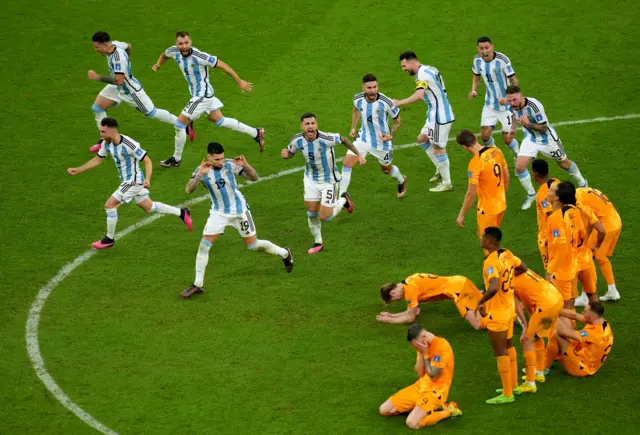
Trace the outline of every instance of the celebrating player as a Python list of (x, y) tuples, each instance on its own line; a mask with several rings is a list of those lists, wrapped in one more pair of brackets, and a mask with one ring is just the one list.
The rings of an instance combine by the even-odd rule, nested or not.
[[(104, 238), (92, 244), (92, 248), (103, 249), (115, 245), (115, 231), (118, 218), (118, 209), (121, 204), (133, 201), (147, 213), (154, 212), (164, 214), (170, 214), (180, 217), (191, 232), (192, 223), (189, 209), (170, 206), (162, 203), (152, 201), (149, 195), (149, 190), (152, 173), (152, 163), (145, 150), (141, 148), (139, 143), (128, 136), (119, 133), (117, 120), (110, 118), (101, 119), (100, 134), (102, 140), (97, 155), (79, 168), (68, 168), (67, 172), (71, 175), (75, 175), (100, 165), (108, 155), (112, 156), (115, 162), (121, 182), (120, 187), (106, 200), (105, 209), (107, 216), (107, 232)], [(144, 163), (146, 175), (142, 172), (139, 165), (140, 160)]]
[(549, 215), (553, 212), (553, 208), (547, 197), (550, 187), (559, 183), (558, 179), (549, 177), (549, 169), (548, 164), (545, 160), (537, 159), (532, 162), (532, 171), (536, 182), (540, 185), (536, 197), (536, 205), (538, 229), (538, 238), (537, 236), (539, 250), (542, 258), (544, 268), (547, 269), (548, 261), (548, 255), (547, 220)]
[[(400, 126), (400, 110), (394, 106), (391, 100), (383, 94), (378, 92), (378, 85), (376, 77), (372, 74), (366, 74), (363, 78), (362, 92), (354, 96), (353, 103), (351, 137), (356, 139), (353, 144), (364, 158), (370, 153), (377, 158), (382, 171), (396, 180), (398, 185), (398, 198), (402, 198), (406, 192), (406, 178), (392, 162), (393, 157), (392, 140), (395, 136)], [(340, 194), (347, 193), (351, 178), (352, 169), (358, 161), (358, 157), (349, 150), (345, 156), (340, 183)], [(393, 127), (389, 130), (388, 117), (392, 117), (394, 121)], [(356, 133), (357, 122), (362, 117), (361, 129)]]
[(394, 314), (382, 311), (376, 318), (379, 322), (395, 324), (402, 323), (413, 323), (420, 312), (420, 302), (432, 302), (443, 299), (452, 299), (463, 318), (475, 329), (481, 329), (481, 317), (474, 311), (482, 295), (475, 285), (468, 278), (461, 276), (439, 276), (430, 274), (418, 273), (408, 277), (400, 283), (388, 283), (383, 285), (380, 290), (381, 297), (386, 304), (405, 299), (407, 303), (407, 310), (403, 312)]
[(409, 428), (416, 429), (433, 425), (446, 418), (459, 416), (463, 414), (454, 402), (446, 403), (452, 380), (454, 369), (454, 358), (452, 348), (446, 339), (436, 336), (417, 323), (409, 328), (407, 339), (417, 352), (415, 370), (420, 379), (413, 384), (399, 391), (382, 404), (379, 409), (380, 414), (384, 416), (393, 416), (409, 412), (406, 423)]
[[(585, 307), (591, 301), (595, 302), (598, 301), (597, 288), (597, 275), (594, 260), (593, 262), (594, 253), (599, 250), (605, 239), (606, 235), (606, 231), (603, 225), (589, 206), (575, 202), (580, 213), (582, 226), (585, 230), (585, 239), (581, 239), (577, 251), (577, 278), (582, 286), (582, 293), (574, 302), (574, 307)], [(592, 249), (589, 243), (588, 236), (592, 231), (597, 234), (595, 247)]]
[[(114, 105), (124, 102), (142, 113), (149, 118), (157, 119), (163, 122), (174, 125), (176, 120), (176, 116), (163, 109), (156, 108), (138, 80), (132, 74), (130, 58), (131, 52), (131, 45), (121, 41), (112, 41), (108, 33), (100, 31), (95, 33), (92, 38), (95, 51), (102, 55), (106, 56), (110, 75), (103, 76), (90, 69), (88, 73), (89, 79), (103, 82), (107, 84), (96, 98), (92, 108), (98, 128), (101, 129), (101, 121), (107, 117), (106, 111)], [(176, 126), (175, 133), (175, 147), (183, 147), (186, 140), (185, 126), (180, 127)], [(89, 148), (91, 152), (97, 152), (101, 146), (101, 142)]]
[(416, 77), (416, 89), (413, 95), (403, 100), (393, 100), (393, 104), (397, 107), (408, 104), (414, 103), (422, 99), (428, 104), (426, 122), (419, 135), (417, 141), (437, 168), (436, 173), (430, 180), (430, 182), (442, 181), (429, 191), (436, 192), (441, 192), (453, 190), (450, 175), (450, 164), (446, 150), (448, 135), (455, 117), (448, 99), (444, 82), (438, 70), (434, 67), (421, 64), (414, 52), (407, 51), (400, 54), (400, 59), (402, 70)]
[(235, 176), (240, 175), (250, 181), (257, 181), (259, 177), (253, 167), (248, 164), (245, 157), (241, 155), (232, 159), (225, 159), (223, 145), (214, 142), (208, 144), (206, 160), (195, 170), (185, 189), (187, 194), (193, 193), (201, 182), (211, 195), (212, 205), (199, 247), (196, 258), (196, 274), (194, 283), (181, 293), (181, 297), (188, 298), (204, 291), (204, 276), (209, 257), (209, 252), (214, 242), (223, 235), (226, 227), (230, 226), (236, 228), (249, 250), (261, 251), (271, 255), (276, 255), (282, 258), (287, 272), (293, 271), (293, 257), (290, 249), (280, 247), (267, 240), (262, 240), (257, 238), (255, 225), (247, 203), (239, 189)]
[[(231, 67), (216, 57), (193, 47), (189, 32), (179, 30), (176, 34), (176, 45), (168, 48), (162, 53), (153, 67), (153, 71), (158, 71), (169, 58), (175, 59), (177, 65), (188, 82), (191, 98), (176, 121), (176, 128), (183, 128), (191, 122), (197, 120), (204, 112), (215, 125), (250, 135), (259, 145), (260, 152), (264, 150), (264, 129), (250, 127), (232, 118), (225, 118), (221, 111), (223, 104), (214, 94), (214, 90), (209, 81), (209, 68), (219, 68), (235, 80), (241, 91), (251, 92), (254, 85), (241, 79)], [(173, 156), (161, 162), (162, 167), (178, 167), (181, 161), (183, 148), (176, 146), (175, 152)]]
[(337, 183), (341, 182), (338, 177), (335, 154), (333, 149), (335, 144), (343, 143), (357, 158), (361, 165), (365, 164), (366, 160), (352, 143), (343, 136), (333, 133), (325, 133), (318, 130), (316, 116), (308, 112), (301, 115), (301, 128), (303, 132), (298, 134), (293, 137), (287, 148), (281, 149), (281, 157), (285, 159), (291, 159), (299, 150), (305, 159), (304, 190), (304, 199), (307, 210), (309, 228), (315, 240), (313, 247), (308, 250), (308, 254), (316, 254), (324, 248), (321, 231), (321, 222), (328, 222), (338, 215), (344, 207), (349, 213), (353, 212), (354, 205), (347, 192), (343, 192), (338, 200), (338, 194)]

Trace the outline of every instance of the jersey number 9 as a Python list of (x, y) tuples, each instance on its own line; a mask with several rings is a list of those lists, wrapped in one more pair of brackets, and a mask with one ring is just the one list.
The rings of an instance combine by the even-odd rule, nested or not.
[(494, 164), (493, 171), (493, 172), (495, 176), (498, 180), (497, 186), (499, 187), (501, 184), (502, 179), (501, 166), (497, 164)]

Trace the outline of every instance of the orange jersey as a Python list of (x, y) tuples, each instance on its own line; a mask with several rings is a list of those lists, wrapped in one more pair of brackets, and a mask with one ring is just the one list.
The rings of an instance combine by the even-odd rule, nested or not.
[(469, 163), (468, 170), (469, 184), (473, 184), (477, 185), (478, 204), (477, 208), (479, 213), (493, 215), (501, 213), (506, 209), (505, 174), (508, 170), (507, 164), (501, 151), (496, 147), (485, 147), (475, 154)]
[(590, 247), (588, 239), (589, 238), (587, 229), (599, 221), (599, 220), (591, 209), (585, 205), (578, 205), (578, 210), (580, 211), (582, 228), (578, 233), (579, 240), (578, 240), (577, 263), (577, 271), (582, 271), (591, 267), (593, 263), (592, 256), (593, 258), (593, 253)]
[(585, 366), (587, 373), (591, 375), (596, 373), (603, 363), (610, 351), (614, 341), (612, 331), (607, 321), (601, 324), (587, 324), (585, 328), (578, 332), (580, 338), (580, 342), (572, 342), (573, 351), (580, 357)]
[(569, 205), (554, 211), (548, 218), (547, 222), (548, 252), (549, 262), (547, 268), (547, 272), (552, 274), (557, 279), (563, 281), (569, 281), (573, 280), (577, 272), (577, 255), (578, 245), (580, 238), (580, 229), (584, 231), (579, 210), (573, 206)]
[(517, 298), (526, 305), (531, 308), (547, 308), (552, 307), (564, 300), (559, 291), (549, 282), (531, 270), (527, 270), (527, 272), (519, 275), (514, 278), (514, 293)]
[(576, 197), (578, 205), (586, 205), (592, 210), (608, 232), (617, 230), (621, 228), (621, 219), (617, 211), (607, 196), (597, 189), (590, 187), (576, 189)]
[(486, 289), (489, 289), (491, 278), (498, 278), (498, 293), (485, 303), (485, 311), (490, 318), (497, 321), (508, 321), (513, 317), (515, 309), (513, 279), (515, 273), (514, 269), (521, 264), (521, 260), (506, 249), (500, 249), (491, 253), (484, 259), (483, 276)]
[(443, 369), (441, 373), (434, 381), (427, 373), (420, 379), (420, 384), (419, 388), (421, 392), (435, 392), (442, 396), (444, 401), (447, 398), (454, 372), (454, 360), (453, 351), (449, 343), (446, 339), (439, 337), (435, 337), (432, 342), (428, 345), (428, 354), (422, 355), (418, 353), (417, 357), (429, 358), (431, 366)]
[(420, 302), (425, 302), (439, 296), (444, 296), (448, 298), (455, 299), (456, 297), (455, 293), (449, 289), (459, 278), (467, 279), (459, 276), (447, 277), (443, 277), (435, 275), (423, 273), (418, 273), (410, 276), (403, 280), (404, 297), (407, 302), (408, 308), (418, 307)]
[(541, 242), (547, 241), (547, 226), (546, 224), (548, 216), (553, 211), (552, 206), (546, 199), (549, 190), (554, 184), (558, 184), (559, 180), (552, 178), (542, 184), (538, 190), (536, 197), (536, 205), (538, 229), (538, 241)]

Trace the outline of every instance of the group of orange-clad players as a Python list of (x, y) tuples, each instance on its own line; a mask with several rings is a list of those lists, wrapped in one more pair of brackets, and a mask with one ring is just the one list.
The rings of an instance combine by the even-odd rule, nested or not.
[[(420, 312), (419, 304), (445, 299), (453, 300), (462, 317), (475, 329), (487, 329), (502, 384), (498, 396), (487, 400), (488, 405), (514, 402), (514, 396), (538, 391), (536, 383), (543, 383), (553, 361), (559, 360), (566, 373), (572, 376), (587, 376), (595, 374), (607, 358), (613, 344), (613, 332), (604, 317), (603, 301), (620, 300), (610, 261), (621, 231), (621, 219), (611, 201), (600, 191), (592, 187), (577, 188), (569, 181), (562, 181), (550, 177), (546, 160), (533, 160), (532, 167), (535, 179), (540, 186), (536, 196), (538, 230), (537, 239), (545, 270), (545, 276), (540, 276), (509, 250), (501, 247), (502, 233), (499, 228), (506, 206), (506, 193), (509, 182), (508, 169), (503, 154), (497, 147), (480, 145), (472, 131), (464, 130), (457, 135), (457, 142), (473, 155), (468, 168), (469, 188), (457, 220), (458, 226), (463, 226), (465, 216), (477, 196), (477, 221), (480, 243), (486, 255), (483, 263), (484, 293), (480, 292), (472, 281), (462, 276), (441, 276), (425, 273), (412, 274), (401, 282), (384, 284), (380, 290), (384, 303), (406, 300), (408, 309), (400, 313), (381, 312), (376, 319), (384, 323), (413, 323)], [(392, 396), (380, 406), (380, 414), (387, 416), (409, 412), (406, 424), (415, 429), (434, 424), (443, 419), (463, 414), (456, 403), (447, 401), (453, 374), (454, 360), (452, 348), (444, 338), (436, 336), (417, 323), (409, 328), (408, 340), (417, 352), (416, 371), (420, 379)], [(517, 352), (512, 341), (514, 323), (517, 319), (523, 328), (521, 342), (526, 368), (522, 383), (518, 385)], [(595, 258), (608, 286), (606, 294), (599, 298), (596, 291)], [(575, 328), (575, 320), (585, 325), (581, 331)], [(585, 307), (581, 315), (575, 312), (575, 306)], [(578, 298), (578, 282), (583, 289)]]

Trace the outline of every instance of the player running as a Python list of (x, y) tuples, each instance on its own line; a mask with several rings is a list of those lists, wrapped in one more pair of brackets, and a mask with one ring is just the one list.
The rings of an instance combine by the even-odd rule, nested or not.
[(400, 283), (388, 283), (383, 285), (380, 290), (381, 297), (385, 304), (403, 300), (407, 301), (407, 310), (403, 312), (394, 314), (386, 312), (382, 312), (376, 316), (377, 322), (395, 324), (404, 323), (413, 323), (420, 312), (420, 302), (433, 302), (444, 299), (452, 299), (462, 317), (476, 330), (481, 329), (481, 318), (475, 311), (478, 301), (482, 298), (482, 294), (470, 280), (462, 276), (452, 276), (448, 277), (422, 273), (418, 273), (408, 277)]
[(444, 82), (438, 70), (434, 67), (421, 64), (414, 52), (404, 51), (399, 58), (403, 70), (412, 76), (416, 76), (416, 89), (413, 95), (402, 100), (393, 100), (393, 104), (397, 107), (414, 103), (422, 99), (428, 105), (426, 122), (419, 135), (417, 141), (437, 168), (436, 173), (429, 181), (434, 182), (442, 181), (435, 187), (429, 190), (433, 192), (441, 192), (453, 190), (450, 175), (450, 164), (446, 150), (447, 141), (452, 124), (455, 120), (454, 114), (448, 99)]
[[(395, 136), (400, 126), (400, 110), (394, 106), (391, 100), (383, 94), (378, 92), (378, 85), (377, 78), (372, 74), (366, 74), (363, 78), (362, 92), (354, 96), (353, 101), (351, 137), (356, 139), (353, 144), (364, 158), (370, 153), (377, 158), (382, 172), (394, 178), (397, 182), (398, 189), (397, 198), (402, 198), (406, 192), (406, 176), (402, 175), (398, 167), (392, 164), (393, 157), (392, 140)], [(349, 150), (345, 156), (340, 183), (340, 194), (347, 193), (351, 178), (352, 169), (358, 161), (358, 157)], [(360, 130), (356, 133), (356, 127), (359, 119), (363, 119)], [(394, 118), (393, 126), (389, 130), (388, 117)]]
[[(104, 238), (92, 244), (92, 248), (103, 249), (115, 245), (115, 233), (118, 216), (118, 208), (124, 203), (134, 202), (147, 213), (153, 212), (178, 216), (183, 220), (188, 229), (192, 232), (192, 222), (189, 209), (170, 206), (160, 202), (153, 202), (149, 196), (149, 190), (152, 173), (152, 163), (145, 150), (141, 148), (139, 143), (128, 136), (119, 133), (117, 120), (110, 118), (101, 119), (100, 134), (102, 140), (96, 156), (80, 167), (67, 169), (68, 174), (75, 175), (100, 165), (108, 155), (112, 156), (115, 162), (121, 182), (120, 187), (106, 200), (105, 209), (107, 216), (107, 232)], [(142, 172), (139, 165), (140, 160), (144, 163), (146, 175)]]
[(454, 358), (452, 349), (448, 341), (431, 333), (418, 324), (414, 324), (409, 329), (407, 338), (417, 353), (415, 370), (420, 379), (415, 383), (399, 391), (382, 404), (379, 409), (379, 413), (383, 416), (393, 416), (409, 412), (406, 423), (409, 428), (416, 429), (434, 425), (444, 419), (459, 416), (463, 414), (455, 402), (446, 403), (451, 385), (454, 369)]
[(282, 258), (287, 272), (293, 271), (293, 257), (290, 249), (280, 247), (267, 240), (258, 239), (254, 222), (246, 200), (240, 191), (236, 179), (236, 175), (240, 175), (250, 181), (257, 181), (259, 177), (254, 168), (249, 165), (244, 156), (241, 155), (232, 159), (225, 159), (223, 145), (214, 142), (208, 144), (206, 160), (193, 172), (191, 179), (187, 184), (185, 190), (187, 194), (193, 193), (200, 184), (204, 185), (211, 197), (212, 205), (210, 212), (196, 256), (196, 271), (194, 283), (181, 293), (181, 297), (188, 298), (204, 291), (204, 276), (209, 258), (209, 252), (214, 242), (223, 235), (226, 227), (231, 226), (237, 230), (250, 250), (261, 251), (271, 255), (276, 255)]
[[(107, 117), (106, 111), (113, 106), (123, 102), (136, 109), (149, 118), (157, 119), (163, 122), (174, 125), (176, 120), (176, 116), (163, 109), (156, 108), (138, 80), (133, 76), (130, 62), (131, 48), (130, 44), (118, 41), (112, 41), (108, 32), (98, 31), (92, 37), (93, 45), (96, 52), (107, 57), (107, 61), (110, 75), (103, 76), (90, 69), (88, 73), (89, 79), (106, 83), (102, 91), (98, 94), (92, 107), (98, 128), (101, 129), (101, 121)], [(183, 147), (186, 140), (185, 126), (180, 127), (176, 126), (175, 135), (175, 148)], [(89, 148), (91, 152), (97, 152), (101, 146), (101, 141)]]
[(314, 238), (314, 246), (308, 250), (308, 254), (316, 254), (324, 248), (321, 231), (321, 222), (328, 222), (338, 215), (344, 207), (351, 214), (355, 206), (347, 192), (342, 193), (338, 199), (338, 183), (340, 182), (334, 149), (334, 145), (342, 143), (356, 156), (362, 166), (366, 161), (357, 148), (345, 137), (335, 133), (324, 133), (318, 129), (316, 116), (308, 112), (301, 115), (301, 128), (303, 132), (294, 136), (287, 147), (281, 150), (281, 158), (290, 159), (299, 151), (305, 159), (304, 188), (304, 199), (307, 210), (309, 228)]
[[(218, 68), (234, 79), (242, 92), (251, 92), (253, 88), (252, 83), (242, 80), (231, 67), (216, 57), (193, 47), (189, 32), (179, 30), (176, 34), (176, 45), (168, 48), (161, 54), (156, 63), (152, 66), (153, 71), (158, 71), (169, 58), (174, 59), (188, 83), (191, 96), (190, 100), (183, 110), (175, 123), (176, 128), (184, 128), (205, 113), (210, 121), (219, 127), (223, 127), (249, 135), (258, 143), (261, 153), (264, 148), (264, 129), (250, 127), (232, 118), (224, 117), (221, 111), (223, 104), (214, 94), (214, 90), (209, 81), (209, 68)], [(181, 162), (183, 148), (176, 147), (175, 151), (173, 156), (161, 162), (162, 167), (178, 167)]]

